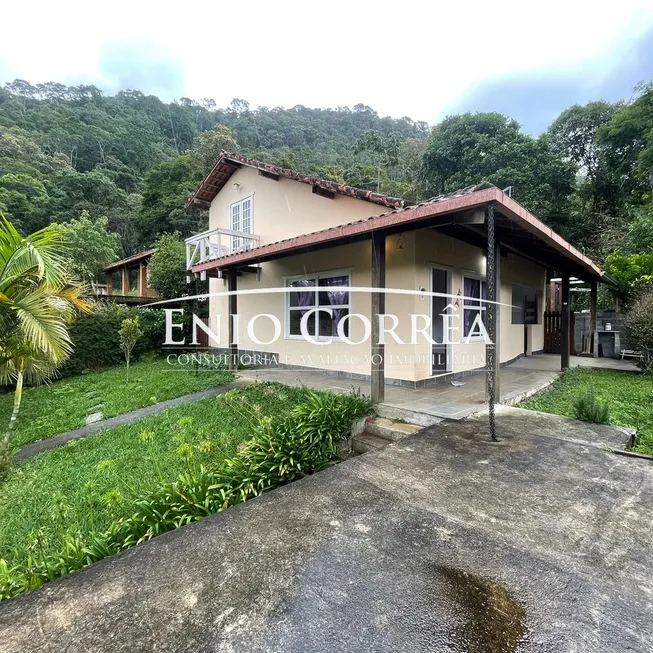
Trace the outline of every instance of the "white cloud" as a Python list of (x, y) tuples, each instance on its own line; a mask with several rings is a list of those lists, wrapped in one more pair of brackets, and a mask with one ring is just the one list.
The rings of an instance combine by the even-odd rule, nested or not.
[[(0, 41), (0, 83), (19, 76), (33, 83), (44, 81), (91, 82), (109, 89), (117, 82), (106, 71), (115, 69), (108, 60), (123, 46), (136, 53), (133, 60), (124, 56), (118, 63), (127, 70), (118, 78), (147, 80), (152, 62), (170, 66), (170, 98), (174, 96), (213, 97), (221, 107), (235, 97), (245, 98), (253, 105), (351, 106), (362, 101), (383, 114), (432, 120), (463, 93), (480, 82), (511, 73), (577, 65), (598, 56), (619, 41), (635, 38), (653, 22), (653, 4), (648, 0), (621, 0), (616, 8), (612, 0), (549, 0), (545, 3), (505, 0), (491, 5), (477, 0), (452, 2), (409, 0), (402, 2), (335, 0), (325, 3), (290, 0), (285, 3), (263, 2), (126, 2), (122, 0), (100, 5), (62, 0), (57, 3), (40, 1), (3, 6), (3, 37)], [(159, 65), (150, 90), (164, 95), (166, 68)]]

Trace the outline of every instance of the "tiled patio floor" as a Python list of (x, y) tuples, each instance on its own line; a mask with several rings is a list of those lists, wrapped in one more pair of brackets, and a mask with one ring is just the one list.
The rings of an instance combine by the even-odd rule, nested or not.
[[(384, 406), (422, 413), (435, 417), (461, 419), (484, 409), (485, 397), (485, 375), (479, 374), (462, 379), (464, 385), (456, 387), (449, 384), (437, 387), (411, 389), (403, 387), (386, 386)], [(560, 356), (543, 354), (521, 359), (510, 365), (501, 369), (501, 402), (514, 403), (523, 397), (547, 386), (557, 377), (560, 369)], [(314, 389), (346, 392), (356, 389), (365, 394), (370, 394), (370, 383), (366, 381), (351, 380), (315, 371), (265, 368), (241, 373), (241, 377), (263, 381), (275, 381), (290, 385), (305, 385)], [(570, 362), (571, 366), (598, 367), (612, 369), (637, 370), (631, 362), (604, 358), (597, 359), (572, 356)]]

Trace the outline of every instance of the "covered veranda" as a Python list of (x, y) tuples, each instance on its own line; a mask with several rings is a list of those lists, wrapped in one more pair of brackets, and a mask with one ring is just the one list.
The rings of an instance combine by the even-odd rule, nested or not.
[[(583, 280), (591, 285), (594, 324), (596, 320), (596, 287), (605, 277), (599, 267), (511, 198), (496, 187), (485, 184), (434, 199), (413, 207), (395, 210), (363, 220), (269, 244), (264, 244), (193, 266), (192, 272), (201, 276), (226, 278), (229, 295), (229, 314), (238, 313), (238, 278), (244, 274), (255, 274), (259, 264), (297, 254), (332, 248), (365, 240), (371, 241), (371, 287), (379, 289), (385, 288), (386, 266), (386, 238), (418, 229), (434, 229), (452, 238), (460, 240), (483, 250), (487, 260), (487, 297), (486, 326), (491, 342), (486, 344), (486, 374), (465, 380), (465, 386), (476, 396), (480, 392), (492, 402), (502, 397), (501, 383), (506, 382), (505, 390), (511, 391), (509, 374), (495, 362), (501, 360), (497, 335), (500, 331), (497, 289), (501, 287), (501, 255), (506, 252), (536, 263), (562, 279), (561, 353), (556, 362), (557, 371), (570, 366), (569, 329), (570, 321), (569, 280), (572, 276)], [(371, 371), (368, 389), (375, 404), (385, 403), (396, 390), (408, 390), (386, 385), (384, 362), (384, 346), (380, 341), (378, 320), (373, 318), (370, 349)], [(370, 292), (370, 316), (385, 314), (385, 295), (381, 292)], [(439, 396), (442, 404), (450, 387), (445, 385), (445, 389), (437, 393), (435, 388), (411, 389), (412, 393), (424, 393), (426, 398)], [(238, 346), (234, 343), (233, 324), (229, 321), (230, 362), (235, 366), (238, 356)]]

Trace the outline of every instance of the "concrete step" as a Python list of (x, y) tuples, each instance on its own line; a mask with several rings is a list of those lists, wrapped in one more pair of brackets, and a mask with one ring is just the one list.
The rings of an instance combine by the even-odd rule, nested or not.
[(413, 424), (399, 422), (386, 418), (380, 417), (376, 417), (367, 420), (365, 427), (365, 431), (391, 441), (397, 441), (405, 437), (418, 431), (423, 427)]
[(363, 430), (354, 435), (351, 440), (351, 449), (356, 454), (364, 453), (381, 449), (390, 444), (422, 429), (422, 427), (417, 425), (394, 421), (390, 419), (378, 417), (367, 418), (364, 424)]
[(409, 423), (423, 427), (431, 426), (442, 421), (443, 418), (421, 412), (389, 405), (383, 403), (375, 405), (375, 410), (378, 416), (390, 419), (402, 419)]
[(391, 440), (367, 432), (363, 432), (353, 437), (351, 443), (352, 449), (355, 453), (360, 454), (372, 451), (378, 451), (391, 443)]

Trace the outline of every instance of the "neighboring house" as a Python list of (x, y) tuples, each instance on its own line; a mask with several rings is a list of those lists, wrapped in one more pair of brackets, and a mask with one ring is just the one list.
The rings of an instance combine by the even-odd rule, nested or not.
[(106, 286), (96, 286), (96, 293), (100, 295), (109, 296), (121, 303), (134, 304), (146, 303), (158, 298), (157, 293), (150, 287), (148, 263), (155, 250), (149, 249), (135, 255), (116, 261), (104, 269), (106, 277)]
[[(426, 385), (484, 368), (487, 350), (477, 319), (487, 320), (484, 300), (489, 299), (487, 260), (496, 261), (492, 266), (498, 302), (503, 304), (497, 314), (498, 354), (502, 364), (543, 349), (546, 274), (573, 275), (595, 284), (604, 277), (600, 268), (495, 186), (484, 184), (411, 207), (399, 199), (303, 175), (234, 154), (224, 153), (187, 203), (209, 210), (210, 230), (187, 240), (187, 270), (210, 280), (211, 292), (251, 290), (262, 294), (210, 298), (211, 329), (218, 334), (217, 316), (222, 315), (219, 347), (237, 349), (228, 343), (228, 314), (239, 313), (239, 351), (251, 354), (264, 352), (276, 364), (324, 369), (355, 378), (372, 376), (373, 400), (383, 399), (383, 382), (413, 386)], [(404, 344), (412, 340), (411, 314), (433, 316), (429, 334), (437, 343), (443, 343), (444, 313), (459, 330), (458, 344), (431, 344), (426, 336), (402, 345), (390, 337), (380, 346), (374, 326), (368, 339), (362, 319), (345, 317), (355, 313), (370, 318), (379, 313), (394, 314), (401, 319), (395, 331)], [(302, 317), (313, 308), (331, 309), (332, 315), (312, 313), (308, 324), (317, 344), (308, 342), (299, 334)], [(256, 314), (276, 315), (283, 331), (277, 339), (272, 318), (257, 318), (255, 339), (247, 333), (246, 324)], [(404, 289), (412, 294), (388, 294), (372, 293), (340, 291), (350, 286)], [(488, 251), (487, 225), (491, 222), (496, 231), (497, 248)], [(336, 335), (340, 320), (348, 323), (342, 335), (361, 345), (348, 344)], [(289, 294), (264, 292), (278, 286), (298, 289)], [(372, 356), (384, 352), (384, 365)], [(427, 293), (451, 294), (452, 298), (432, 296)]]

